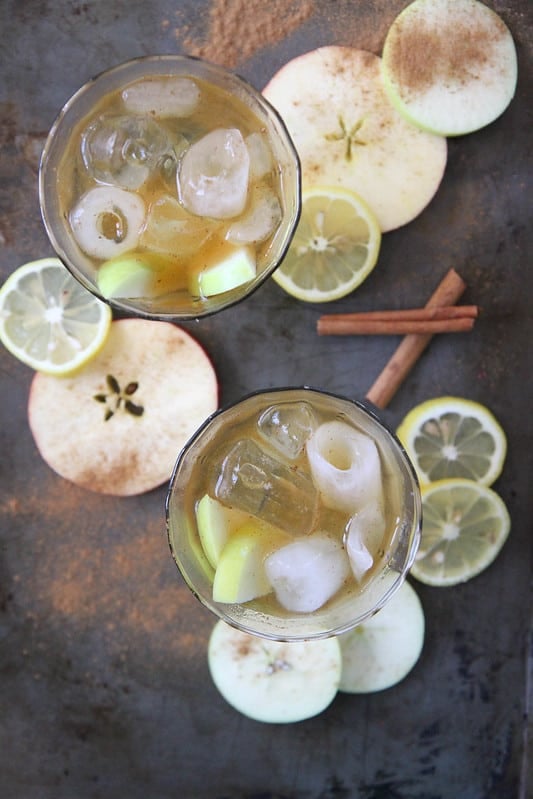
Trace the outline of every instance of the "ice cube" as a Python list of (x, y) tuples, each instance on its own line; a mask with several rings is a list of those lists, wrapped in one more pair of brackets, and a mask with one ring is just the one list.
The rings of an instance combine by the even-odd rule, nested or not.
[(346, 547), (352, 570), (357, 579), (361, 580), (364, 575), (372, 566), (377, 555), (379, 549), (382, 544), (385, 532), (385, 520), (382, 507), (375, 502), (370, 502), (351, 518), (347, 526)]
[(159, 118), (176, 117), (180, 118), (190, 116), (197, 108), (200, 98), (200, 90), (196, 83), (191, 78), (151, 78), (147, 77), (128, 86), (122, 91), (122, 98), (126, 109), (135, 113), (146, 114), (151, 114)]
[(316, 426), (315, 418), (310, 406), (304, 402), (297, 402), (293, 403), (283, 403), (270, 407), (261, 414), (258, 421), (258, 430), (264, 440), (285, 457), (291, 460), (296, 459), (303, 450), (308, 439)]
[(288, 610), (298, 612), (313, 612), (326, 603), (340, 588), (350, 573), (350, 567), (347, 555), (341, 544), (322, 533), (317, 534), (294, 541), (280, 548), (265, 559), (265, 571), (279, 602)]
[(278, 227), (282, 217), (281, 205), (273, 190), (263, 185), (252, 190), (249, 209), (242, 218), (232, 224), (229, 228), (226, 235), (227, 240), (236, 243), (256, 243), (266, 240)]
[(289, 467), (267, 453), (252, 440), (244, 439), (235, 443), (224, 457), (216, 483), (215, 496), (225, 505), (238, 508), (294, 535), (306, 534), (312, 529), (317, 510), (317, 492), (310, 478), (300, 470)]
[(380, 503), (382, 499), (382, 484), (380, 459), (376, 445), (370, 437), (356, 430), (347, 423), (336, 420), (320, 425), (311, 436), (306, 446), (312, 476), (325, 504), (329, 507), (352, 514), (371, 501)]
[(150, 117), (144, 116), (126, 116), (114, 115), (101, 117), (89, 125), (82, 135), (81, 144), (82, 157), (86, 168), (91, 176), (98, 182), (132, 190), (138, 189), (147, 179), (158, 163), (167, 153), (172, 152), (172, 141), (169, 133)]
[(215, 129), (190, 146), (182, 158), (177, 177), (178, 192), (181, 202), (187, 210), (200, 216), (208, 216), (217, 219), (226, 219), (235, 217), (242, 213), (247, 203), (250, 159), (244, 140), (238, 129)]
[(250, 156), (250, 173), (252, 178), (257, 179), (264, 177), (267, 173), (271, 171), (273, 165), (272, 154), (264, 136), (261, 133), (255, 132), (250, 134), (244, 139)]
[(202, 219), (186, 211), (174, 197), (167, 195), (161, 195), (150, 205), (144, 229), (141, 236), (140, 244), (149, 250), (186, 258), (195, 253), (215, 231), (221, 224), (209, 219)]

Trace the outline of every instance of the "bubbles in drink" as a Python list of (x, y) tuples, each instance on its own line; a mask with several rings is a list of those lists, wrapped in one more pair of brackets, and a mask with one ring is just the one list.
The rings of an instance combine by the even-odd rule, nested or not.
[(300, 456), (307, 442), (317, 425), (312, 409), (306, 402), (280, 404), (269, 407), (260, 416), (257, 423), (259, 432), (263, 439), (282, 455), (292, 461)]
[(98, 182), (131, 190), (139, 189), (143, 185), (165, 155), (172, 154), (172, 141), (167, 131), (148, 116), (111, 115), (99, 117), (86, 128), (81, 139), (81, 153), (88, 175)]
[(317, 514), (317, 493), (309, 475), (291, 467), (267, 453), (259, 444), (250, 439), (243, 439), (236, 442), (225, 456), (221, 464), (215, 488), (215, 496), (224, 504), (249, 513), (276, 527), (295, 535), (304, 535), (312, 529)]

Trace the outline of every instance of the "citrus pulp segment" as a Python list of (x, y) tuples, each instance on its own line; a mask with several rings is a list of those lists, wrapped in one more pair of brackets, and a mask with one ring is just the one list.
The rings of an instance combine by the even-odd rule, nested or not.
[(12, 273), (0, 290), (0, 339), (4, 345), (16, 358), (37, 371), (59, 376), (73, 372), (92, 358), (100, 350), (108, 335), (112, 316), (110, 308), (95, 297), (76, 281), (57, 258), (45, 258), (22, 265)]
[(323, 186), (309, 188), (302, 193), (302, 213), (294, 236), (286, 256), (273, 275), (274, 280), (290, 295), (307, 302), (325, 302), (335, 300), (347, 295), (363, 282), (373, 269), (377, 261), (381, 242), (381, 232), (376, 219), (364, 201), (352, 191), (336, 187)]
[(507, 446), (505, 433), (493, 414), (482, 404), (458, 397), (439, 397), (424, 402), (412, 409), (403, 420), (396, 432), (414, 465), (421, 483), (426, 484), (437, 480), (449, 478), (463, 478), (475, 480), (485, 485), (491, 485), (501, 473), (506, 454)]
[(423, 522), (420, 546), (410, 573), (425, 584), (436, 586), (449, 586), (465, 582), (485, 570), (494, 560), (500, 551), (510, 531), (510, 517), (503, 500), (490, 488), (467, 479), (449, 479), (436, 482), (422, 488)]

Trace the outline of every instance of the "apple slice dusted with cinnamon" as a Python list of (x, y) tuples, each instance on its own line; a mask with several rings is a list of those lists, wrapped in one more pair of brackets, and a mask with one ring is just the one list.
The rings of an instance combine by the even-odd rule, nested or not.
[(512, 36), (504, 22), (495, 12), (477, 0), (415, 0), (400, 13), (389, 30), (384, 44), (382, 65), (385, 87), (393, 103), (406, 118), (428, 131), (448, 136), (466, 134), (484, 127), (502, 114), (514, 95), (517, 79), (517, 56)]
[(425, 132), (408, 122), (392, 105), (383, 86), (380, 58), (370, 52), (346, 47), (327, 46), (302, 55), (287, 63), (271, 80), (262, 92), (283, 116), (301, 160), (303, 189), (323, 185), (348, 189), (360, 196), (374, 213), (383, 232), (408, 223), (424, 209), (436, 192), (442, 178), (446, 164), (447, 148), (445, 139)]
[(123, 496), (146, 492), (167, 481), (170, 477), (175, 460), (186, 441), (218, 405), (218, 384), (212, 363), (200, 344), (183, 330), (170, 323), (137, 319), (125, 319), (112, 322), (104, 347), (83, 368), (63, 379), (37, 373), (31, 386), (28, 410), (29, 423), (38, 450), (49, 466), (61, 476), (84, 488), (100, 493)]

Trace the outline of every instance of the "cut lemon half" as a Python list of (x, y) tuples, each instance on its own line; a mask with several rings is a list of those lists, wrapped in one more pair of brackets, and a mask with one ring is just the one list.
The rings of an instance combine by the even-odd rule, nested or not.
[(470, 480), (462, 479), (449, 479), (436, 482), (422, 488), (423, 522), (420, 546), (410, 573), (418, 580), (431, 586), (449, 586), (464, 582), (479, 574), (492, 563), (500, 551), (510, 531), (510, 517), (504, 502), (492, 489)]
[(397, 433), (415, 467), (421, 484), (425, 484), (442, 479), (453, 478), (472, 479), (484, 485), (491, 485), (501, 473), (506, 453), (507, 445), (505, 433), (493, 414), (484, 406), (476, 402), (458, 397), (445, 396), (423, 402), (408, 413), (397, 429)]
[(274, 281), (294, 298), (309, 302), (327, 302), (341, 298), (350, 293), (364, 281), (376, 264), (381, 242), (381, 231), (375, 216), (362, 199), (353, 192), (337, 187), (313, 187), (303, 191), (301, 216), (295, 234), (285, 258), (273, 274)]
[(57, 258), (44, 258), (24, 265), (15, 270), (0, 289), (0, 339), (4, 345), (16, 358), (37, 371), (59, 376), (72, 372), (91, 359), (101, 347), (107, 336), (112, 317), (111, 308), (95, 297), (76, 281)]

